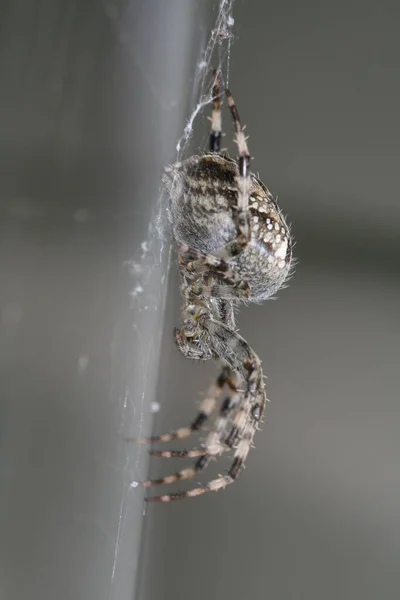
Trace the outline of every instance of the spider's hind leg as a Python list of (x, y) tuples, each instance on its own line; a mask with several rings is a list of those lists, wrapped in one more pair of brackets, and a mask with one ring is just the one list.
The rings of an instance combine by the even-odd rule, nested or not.
[(213, 105), (212, 116), (209, 118), (211, 122), (211, 130), (209, 142), (210, 150), (212, 152), (219, 153), (221, 144), (222, 132), (221, 105), (220, 92), (219, 79), (219, 75), (218, 71), (214, 70), (214, 81), (212, 91), (213, 101)]
[(232, 116), (235, 134), (235, 141), (238, 147), (239, 156), (238, 161), (238, 169), (239, 173), (237, 182), (238, 192), (238, 202), (237, 225), (239, 236), (239, 241), (241, 241), (242, 245), (246, 245), (250, 239), (251, 234), (250, 229), (249, 201), (250, 191), (250, 156), (245, 135), (241, 124), (238, 111), (234, 100), (229, 90), (225, 91)]

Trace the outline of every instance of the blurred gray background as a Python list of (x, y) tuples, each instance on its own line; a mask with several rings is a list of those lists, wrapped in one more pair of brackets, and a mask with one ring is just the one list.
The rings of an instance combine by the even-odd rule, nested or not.
[[(0, 5), (1, 134), (0, 139), (0, 378), (0, 599), (185, 599), (395, 599), (399, 598), (400, 512), (399, 291), (399, 105), (400, 7), (396, 1), (235, 1), (230, 85), (250, 138), (253, 167), (276, 195), (292, 224), (299, 266), (288, 288), (274, 301), (241, 310), (240, 331), (262, 358), (271, 402), (262, 431), (237, 483), (223, 492), (167, 505), (143, 505), (143, 491), (130, 488), (130, 481), (147, 477), (146, 449), (124, 445), (124, 436), (174, 428), (192, 420), (198, 401), (216, 373), (212, 365), (193, 364), (181, 357), (172, 342), (172, 328), (179, 323), (180, 298), (174, 258), (168, 279), (167, 259), (152, 229), (163, 165), (174, 159), (176, 142), (193, 107), (193, 76), (218, 3), (185, 0), (130, 2), (9, 0)], [(208, 139), (205, 114), (195, 121), (194, 152)], [(150, 475), (164, 474), (183, 465), (160, 460), (150, 463)], [(151, 409), (156, 400), (162, 407), (152, 427)], [(228, 146), (232, 126), (225, 114)]]

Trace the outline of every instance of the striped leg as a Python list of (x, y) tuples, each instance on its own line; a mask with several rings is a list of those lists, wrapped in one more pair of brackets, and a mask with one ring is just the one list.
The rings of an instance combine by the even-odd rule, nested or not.
[(231, 280), (223, 275), (224, 284), (215, 281), (215, 277), (211, 276), (209, 282), (205, 281), (205, 283), (196, 282), (191, 288), (192, 293), (199, 297), (208, 298), (219, 298), (227, 300), (242, 299), (247, 299), (250, 294), (250, 287), (246, 281), (239, 280)]
[(244, 134), (240, 121), (239, 114), (233, 98), (229, 90), (226, 90), (226, 95), (232, 116), (235, 134), (235, 140), (238, 147), (239, 155), (238, 163), (239, 171), (239, 190), (238, 205), (239, 211), (247, 211), (248, 207), (249, 195), (248, 196), (250, 176), (249, 168), (250, 164), (250, 156), (245, 135)]
[[(159, 485), (171, 483), (193, 477), (197, 472), (205, 468), (208, 464), (212, 457), (222, 453), (225, 448), (217, 441), (221, 438), (221, 434), (218, 428), (218, 432), (212, 431), (207, 438), (204, 449), (195, 449), (179, 451), (150, 451), (152, 455), (166, 458), (191, 457), (199, 457), (198, 461), (191, 467), (182, 470), (178, 472), (159, 479), (140, 482), (141, 487), (148, 487), (152, 485)], [(200, 412), (190, 427), (182, 428), (168, 434), (135, 440), (137, 442), (144, 443), (158, 441), (169, 441), (173, 439), (182, 439), (190, 436), (192, 432), (197, 431), (212, 412), (225, 384), (236, 392), (236, 385), (228, 367), (224, 367), (216, 382), (210, 389), (207, 396), (202, 403)], [(235, 404), (228, 398), (222, 405), (217, 427), (226, 429), (226, 419), (229, 411)]]
[(213, 107), (212, 116), (209, 118), (211, 122), (211, 129), (209, 145), (210, 145), (210, 151), (216, 153), (220, 152), (221, 139), (222, 135), (221, 103), (220, 96), (219, 78), (219, 74), (215, 69), (214, 74), (214, 82), (212, 91), (213, 101)]
[[(222, 258), (212, 255), (208, 255), (182, 244), (180, 247), (179, 261), (185, 272), (185, 278), (190, 281), (194, 274), (195, 280), (191, 290), (196, 295), (206, 297), (214, 297), (227, 299), (248, 298), (250, 293), (250, 288), (248, 283), (240, 278), (234, 270), (230, 267), (226, 261), (233, 255), (239, 253), (233, 248), (236, 244), (236, 240), (234, 240), (223, 248), (216, 251), (216, 254), (226, 257)], [(198, 277), (199, 273), (204, 273), (205, 277), (201, 281)], [(222, 279), (223, 283), (218, 282)]]
[(239, 154), (238, 163), (239, 174), (237, 183), (238, 187), (238, 206), (237, 225), (240, 232), (243, 244), (248, 243), (251, 234), (249, 220), (249, 206), (250, 184), (250, 156), (245, 135), (242, 128), (237, 108), (233, 98), (229, 90), (226, 90), (226, 95), (232, 116), (235, 134), (235, 140), (238, 147)]
[(152, 456), (164, 458), (184, 458), (201, 457), (207, 454), (214, 456), (219, 454), (227, 449), (224, 443), (222, 447), (220, 441), (229, 424), (229, 418), (233, 410), (239, 403), (242, 392), (238, 391), (237, 378), (237, 373), (232, 373), (226, 376), (226, 382), (232, 392), (224, 400), (220, 409), (219, 415), (214, 426), (208, 435), (202, 448), (195, 448), (188, 450), (170, 450), (164, 451), (152, 450), (148, 452)]
[[(219, 348), (219, 355), (227, 360), (226, 351), (229, 350), (229, 361), (243, 377), (245, 381), (245, 391), (241, 397), (231, 431), (225, 443), (227, 445), (235, 448), (233, 462), (226, 476), (221, 476), (204, 485), (186, 491), (149, 498), (148, 501), (155, 502), (167, 502), (200, 495), (210, 491), (216, 491), (225, 487), (236, 479), (246, 459), (252, 444), (253, 438), (263, 414), (266, 398), (260, 361), (242, 337), (221, 323), (214, 322), (210, 320), (205, 326), (208, 330), (215, 329), (214, 333), (223, 343)], [(219, 446), (225, 447), (221, 436), (221, 430), (215, 438)], [(200, 459), (206, 462), (209, 458), (210, 452)], [(210, 449), (214, 447), (209, 439)], [(204, 448), (208, 449), (207, 442)]]
[[(177, 457), (196, 456), (201, 453), (200, 457), (194, 465), (190, 467), (156, 480), (152, 480), (141, 483), (142, 487), (149, 487), (153, 485), (160, 485), (172, 483), (194, 477), (196, 473), (204, 469), (214, 457), (221, 454), (229, 448), (221, 442), (223, 438), (229, 422), (229, 416), (240, 401), (241, 394), (234, 383), (232, 378), (228, 383), (233, 393), (226, 397), (221, 407), (219, 416), (214, 427), (207, 437), (205, 441), (203, 450), (192, 450), (180, 452), (175, 450), (173, 453), (165, 452), (156, 453), (157, 456), (168, 457)], [(149, 502), (164, 502), (182, 497), (187, 492), (177, 492), (179, 493), (145, 498)]]
[(207, 394), (201, 403), (199, 412), (198, 414), (190, 426), (180, 428), (172, 432), (159, 435), (140, 438), (127, 438), (125, 441), (145, 444), (159, 442), (168, 442), (177, 439), (183, 439), (189, 437), (201, 428), (205, 422), (211, 415), (221, 394), (229, 374), (229, 369), (224, 367), (220, 375), (214, 384), (209, 389)]

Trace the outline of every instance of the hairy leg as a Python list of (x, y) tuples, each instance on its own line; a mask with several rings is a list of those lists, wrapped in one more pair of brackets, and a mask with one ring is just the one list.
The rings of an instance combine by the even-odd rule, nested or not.
[(208, 255), (188, 247), (187, 245), (180, 245), (180, 251), (179, 258), (182, 276), (185, 280), (184, 291), (188, 286), (191, 292), (196, 296), (208, 298), (212, 297), (221, 298), (226, 300), (239, 299), (244, 299), (248, 297), (250, 293), (249, 284), (240, 277), (229, 265), (225, 259), (218, 258), (214, 255)]
[[(221, 407), (219, 415), (213, 428), (208, 435), (204, 443), (204, 450), (200, 450), (184, 451), (181, 455), (178, 451), (173, 453), (173, 457), (190, 456), (195, 456), (201, 452), (200, 458), (195, 462), (193, 466), (181, 470), (176, 473), (166, 476), (160, 479), (143, 482), (141, 485), (145, 487), (149, 487), (153, 485), (162, 485), (192, 478), (198, 473), (207, 467), (211, 460), (229, 449), (223, 440), (229, 420), (229, 416), (238, 404), (240, 402), (241, 392), (237, 391), (226, 397)], [(166, 502), (196, 495), (190, 490), (187, 492), (180, 492), (161, 495), (163, 496), (153, 496), (146, 498), (146, 502)], [(157, 453), (157, 456), (170, 457), (168, 452), (163, 453)]]
[(232, 116), (235, 134), (235, 140), (239, 150), (238, 166), (239, 174), (237, 183), (238, 189), (238, 204), (237, 225), (240, 232), (239, 241), (246, 245), (250, 238), (249, 209), (250, 181), (250, 156), (245, 135), (242, 128), (237, 108), (233, 98), (229, 90), (226, 90), (226, 95)]
[[(230, 368), (224, 367), (216, 385), (222, 390), (225, 384), (229, 386), (231, 393), (225, 399), (221, 407), (219, 416), (214, 427), (210, 432), (207, 437), (204, 444), (204, 448), (179, 451), (151, 451), (150, 454), (160, 457), (171, 458), (199, 457), (194, 465), (158, 479), (150, 480), (141, 482), (141, 487), (149, 487), (153, 485), (161, 485), (191, 478), (198, 472), (204, 469), (209, 463), (212, 458), (224, 452), (228, 447), (221, 442), (224, 437), (228, 423), (229, 415), (238, 403), (240, 394), (237, 388), (237, 378), (235, 374), (231, 373)], [(145, 440), (154, 441), (171, 441), (166, 436), (171, 434), (149, 438)], [(147, 501), (156, 501), (160, 498), (148, 498)], [(173, 438), (180, 437), (188, 437), (180, 435)], [(216, 400), (218, 394), (214, 394)], [(198, 422), (198, 417), (195, 422)]]
[(126, 441), (130, 442), (131, 441), (144, 444), (158, 442), (168, 442), (177, 439), (183, 439), (188, 437), (200, 429), (211, 415), (221, 394), (230, 372), (228, 368), (224, 367), (220, 375), (210, 387), (202, 402), (201, 403), (199, 412), (191, 425), (181, 428), (169, 433), (165, 433), (160, 435), (134, 439), (129, 437)]
[[(226, 476), (221, 476), (204, 485), (186, 491), (149, 498), (148, 501), (157, 502), (167, 502), (200, 495), (209, 491), (216, 491), (225, 487), (236, 479), (246, 459), (252, 444), (253, 438), (263, 414), (266, 400), (261, 365), (257, 356), (242, 337), (222, 323), (205, 318), (202, 322), (202, 326), (206, 328), (216, 342), (215, 352), (230, 365), (231, 369), (241, 375), (244, 380), (245, 388), (242, 395), (233, 401), (231, 405), (227, 405), (228, 412), (238, 406), (231, 430), (224, 444), (220, 437), (221, 431), (226, 429), (226, 423), (220, 415), (220, 421), (217, 425), (218, 435), (214, 438), (209, 438), (204, 447), (213, 448), (213, 440), (217, 444), (216, 448), (226, 445), (234, 448), (233, 462)], [(212, 454), (208, 452), (197, 461), (203, 465), (208, 464)], [(200, 469), (192, 469), (190, 471), (190, 478)]]
[(212, 92), (213, 100), (213, 105), (212, 116), (209, 118), (211, 122), (211, 130), (209, 144), (211, 152), (219, 153), (220, 151), (222, 132), (221, 105), (220, 93), (219, 80), (219, 73), (216, 71), (214, 71), (214, 80)]

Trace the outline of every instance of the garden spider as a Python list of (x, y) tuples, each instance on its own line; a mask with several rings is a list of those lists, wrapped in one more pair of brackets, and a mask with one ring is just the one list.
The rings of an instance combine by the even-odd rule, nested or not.
[(224, 389), (228, 391), (215, 422), (201, 448), (182, 451), (151, 451), (150, 455), (169, 458), (196, 458), (194, 465), (160, 479), (141, 482), (144, 487), (189, 479), (207, 466), (210, 460), (229, 450), (233, 451), (233, 461), (227, 474), (186, 491), (147, 498), (147, 500), (165, 502), (199, 495), (224, 488), (235, 480), (245, 461), (264, 411), (266, 396), (260, 359), (235, 328), (234, 308), (241, 302), (258, 302), (271, 296), (280, 288), (289, 274), (292, 260), (292, 241), (289, 229), (273, 197), (265, 185), (249, 170), (250, 156), (236, 106), (229, 89), (225, 93), (232, 117), (239, 158), (234, 160), (220, 153), (221, 131), (221, 98), (218, 73), (214, 72), (213, 105), (209, 151), (201, 156), (194, 156), (166, 168), (163, 180), (170, 200), (169, 215), (173, 238), (177, 248), (183, 300), (183, 326), (175, 331), (175, 342), (185, 357), (203, 360), (213, 358), (222, 363), (221, 373), (202, 402), (197, 416), (190, 426), (178, 429), (174, 432), (138, 440), (147, 443), (186, 438), (199, 429), (212, 414)]

